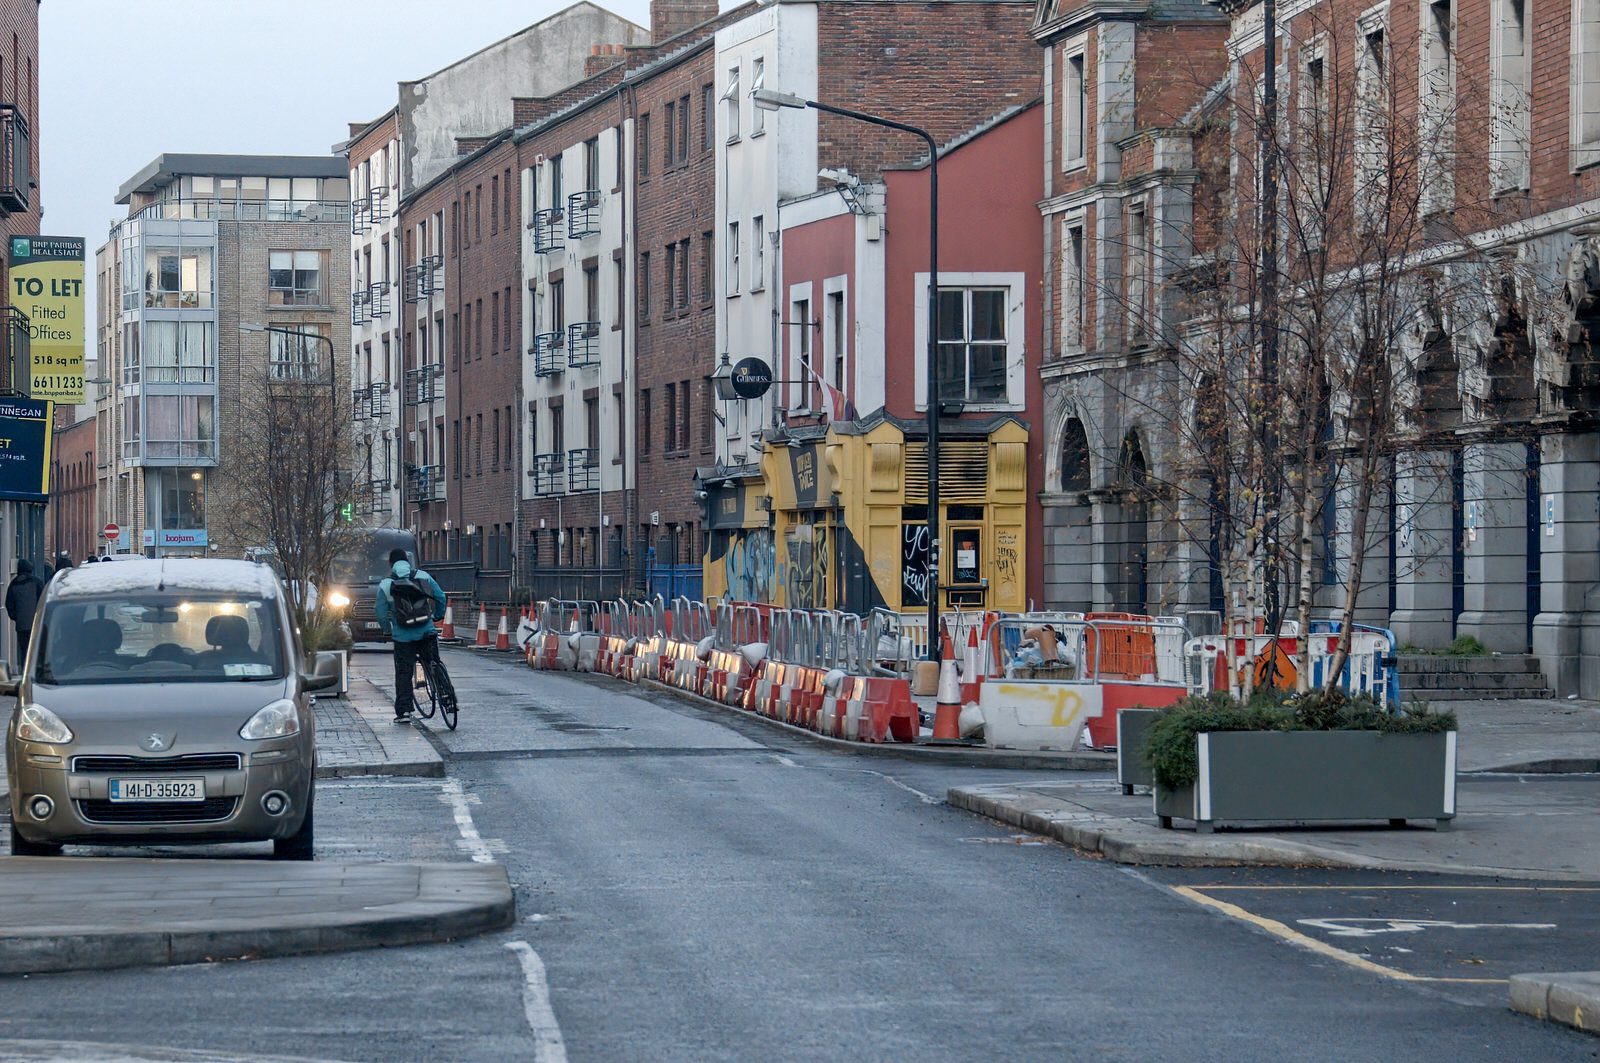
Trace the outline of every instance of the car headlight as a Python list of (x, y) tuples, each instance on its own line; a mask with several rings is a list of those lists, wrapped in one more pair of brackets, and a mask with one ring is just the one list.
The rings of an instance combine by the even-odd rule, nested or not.
[(268, 705), (256, 712), (239, 731), (240, 737), (249, 740), (257, 740), (287, 737), (298, 733), (300, 727), (295, 702), (288, 700), (279, 700)]
[(24, 741), (51, 744), (64, 744), (73, 741), (73, 733), (59, 717), (41, 705), (28, 703), (19, 713), (16, 730), (17, 739)]
[(348, 607), (352, 601), (348, 595), (341, 591), (335, 590), (329, 593), (328, 598), (328, 603), (331, 607), (340, 609)]

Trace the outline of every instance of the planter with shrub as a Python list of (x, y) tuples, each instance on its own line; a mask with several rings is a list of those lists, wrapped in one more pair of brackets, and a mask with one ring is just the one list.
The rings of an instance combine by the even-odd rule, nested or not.
[(1154, 787), (1153, 771), (1143, 755), (1144, 742), (1149, 730), (1163, 710), (1140, 708), (1122, 709), (1117, 715), (1117, 778), (1123, 794), (1132, 795), (1135, 786)]
[(1431, 819), (1442, 830), (1455, 815), (1456, 721), (1454, 714), (1421, 711), (1387, 712), (1366, 695), (1351, 697), (1337, 691), (1313, 691), (1283, 704), (1243, 703), (1225, 693), (1187, 698), (1153, 720), (1143, 743), (1143, 756), (1154, 780), (1156, 813), (1163, 828), (1171, 828), (1173, 818), (1192, 820), (1203, 833), (1220, 823), (1273, 822), (1385, 821), (1398, 826), (1411, 819)]

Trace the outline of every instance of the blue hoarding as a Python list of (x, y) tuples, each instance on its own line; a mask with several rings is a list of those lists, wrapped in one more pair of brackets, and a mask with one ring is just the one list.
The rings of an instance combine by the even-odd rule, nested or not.
[(0, 499), (41, 502), (48, 499), (51, 439), (51, 401), (19, 398), (0, 399)]

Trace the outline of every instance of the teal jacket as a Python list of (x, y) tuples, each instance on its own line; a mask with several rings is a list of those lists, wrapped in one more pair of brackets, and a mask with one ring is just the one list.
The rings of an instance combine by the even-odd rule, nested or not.
[(418, 641), (431, 636), (436, 636), (438, 632), (432, 620), (440, 620), (445, 617), (446, 603), (445, 594), (434, 579), (424, 571), (416, 570), (414, 574), (409, 562), (397, 560), (391, 571), (392, 577), (401, 578), (413, 576), (435, 602), (432, 619), (423, 626), (411, 628), (398, 628), (393, 625), (394, 610), (391, 590), (392, 578), (385, 578), (379, 584), (375, 604), (375, 618), (383, 632), (392, 636), (395, 641), (407, 642)]

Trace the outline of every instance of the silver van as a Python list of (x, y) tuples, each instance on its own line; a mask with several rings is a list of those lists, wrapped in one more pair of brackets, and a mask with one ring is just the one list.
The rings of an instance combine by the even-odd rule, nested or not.
[(64, 844), (149, 844), (272, 841), (276, 858), (312, 859), (315, 753), (314, 718), (309, 694), (339, 685), (336, 657), (319, 654), (315, 673), (302, 673), (303, 655), (281, 583), (269, 567), (240, 560), (164, 559), (72, 568), (47, 584), (22, 676), (0, 680), (0, 692), (17, 696), (6, 733), (13, 855), (52, 855)]

